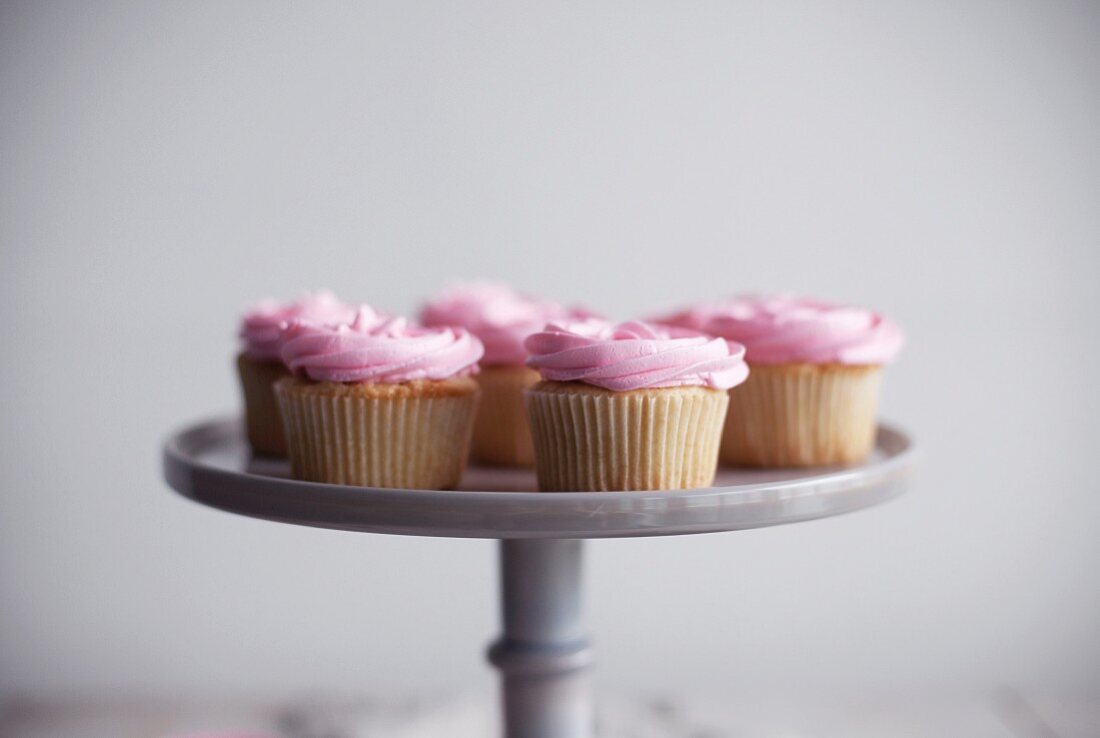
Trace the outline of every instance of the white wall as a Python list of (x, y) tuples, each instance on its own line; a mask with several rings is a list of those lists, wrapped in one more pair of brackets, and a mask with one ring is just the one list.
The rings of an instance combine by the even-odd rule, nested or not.
[(392, 310), (408, 310), (451, 277), (492, 277), (625, 316), (743, 289), (787, 289), (877, 306), (907, 326), (911, 343), (887, 379), (883, 413), (915, 430), (925, 453), (918, 485), (907, 498), (870, 512), (786, 528), (676, 539), (601, 542), (590, 546), (590, 610), (604, 681), (621, 689), (927, 689), (1038, 685), (1049, 690), (1100, 690), (1100, 493), (1094, 472), (1100, 401), (1095, 387), (1100, 161), (1100, 12), (1084, 3), (460, 3), (7, 3), (0, 11), (0, 689), (7, 691), (194, 693), (321, 689), (453, 689), (487, 677), (481, 650), (496, 628), (491, 543), (356, 535), (275, 525), (214, 512), (172, 496), (159, 477), (158, 443), (173, 425), (237, 408), (232, 361), (236, 315), (252, 299), (324, 286)]

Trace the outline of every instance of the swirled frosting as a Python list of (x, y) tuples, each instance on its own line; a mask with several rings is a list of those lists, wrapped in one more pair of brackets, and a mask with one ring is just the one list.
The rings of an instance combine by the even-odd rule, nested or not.
[(747, 295), (699, 305), (656, 320), (660, 323), (699, 331), (743, 344), (750, 364), (812, 363), (816, 364), (877, 365), (889, 363), (894, 359), (904, 343), (904, 334), (898, 326), (879, 314), (862, 308), (833, 304), (819, 300), (786, 296), (761, 296)]
[(283, 331), (281, 357), (291, 372), (302, 373), (314, 380), (349, 383), (380, 383), (393, 384), (417, 380), (439, 380), (473, 373), (484, 349), (479, 340), (461, 328), (425, 328), (409, 325), (405, 318), (382, 318), (368, 306), (362, 305), (352, 321), (338, 324), (324, 324), (301, 320), (291, 321)]
[(519, 293), (505, 285), (486, 282), (452, 285), (422, 307), (419, 320), (426, 326), (455, 326), (464, 328), (479, 338), (485, 346), (484, 365), (522, 365), (529, 354), (523, 345), (526, 337), (542, 329), (547, 322), (554, 320), (570, 320), (594, 317), (593, 313), (581, 308), (570, 308), (551, 301), (542, 300)]
[(239, 334), (245, 353), (251, 358), (262, 361), (278, 361), (280, 357), (280, 334), (286, 324), (293, 320), (303, 320), (321, 323), (338, 323), (351, 321), (356, 315), (355, 307), (342, 302), (330, 291), (320, 291), (313, 294), (306, 294), (293, 302), (281, 303), (271, 299), (262, 301), (249, 309), (242, 318)]
[(740, 384), (748, 375), (748, 368), (743, 359), (744, 349), (740, 345), (692, 331), (633, 321), (615, 325), (606, 321), (590, 319), (585, 321), (549, 322), (543, 330), (528, 337), (525, 345), (530, 354), (527, 364), (539, 371), (543, 379), (562, 382), (577, 381), (615, 391), (682, 386), (702, 386), (724, 390)]

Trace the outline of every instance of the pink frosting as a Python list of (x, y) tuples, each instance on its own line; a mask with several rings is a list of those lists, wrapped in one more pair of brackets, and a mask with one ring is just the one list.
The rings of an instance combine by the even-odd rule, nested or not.
[(506, 285), (484, 282), (450, 286), (421, 309), (420, 320), (425, 326), (458, 326), (466, 329), (479, 338), (485, 346), (484, 365), (522, 365), (528, 356), (523, 341), (530, 335), (542, 329), (547, 322), (554, 320), (568, 320), (594, 317), (594, 314), (581, 308), (569, 308), (554, 302), (534, 298), (517, 292)]
[(818, 300), (785, 296), (739, 296), (715, 302), (702, 304), (657, 320), (661, 323), (699, 331), (744, 344), (749, 363), (771, 364), (798, 363), (864, 365), (886, 364), (894, 359), (904, 343), (904, 335), (897, 325), (880, 315), (862, 308), (833, 304)]
[(340, 302), (332, 292), (320, 291), (314, 294), (306, 294), (291, 303), (281, 303), (270, 299), (262, 301), (248, 310), (242, 318), (239, 334), (246, 354), (252, 358), (263, 361), (278, 361), (280, 357), (280, 334), (285, 325), (293, 320), (303, 320), (320, 323), (337, 323), (350, 321), (355, 317), (356, 307)]
[(526, 340), (526, 346), (531, 355), (526, 363), (539, 371), (543, 379), (555, 381), (579, 381), (614, 391), (679, 386), (704, 386), (724, 390), (740, 384), (748, 375), (748, 368), (744, 361), (744, 347), (692, 331), (629, 321), (616, 326), (600, 319), (570, 322), (552, 322)]
[(368, 306), (362, 305), (352, 321), (338, 324), (322, 324), (301, 320), (292, 321), (283, 331), (281, 357), (292, 372), (303, 372), (313, 380), (352, 383), (399, 383), (416, 380), (439, 380), (473, 373), (483, 353), (482, 342), (465, 330), (458, 328), (425, 328), (412, 326), (403, 318), (383, 318)]

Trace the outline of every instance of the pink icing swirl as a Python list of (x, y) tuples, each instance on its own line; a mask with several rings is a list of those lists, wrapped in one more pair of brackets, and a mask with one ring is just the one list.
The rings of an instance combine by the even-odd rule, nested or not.
[(700, 331), (744, 344), (750, 364), (812, 363), (816, 364), (877, 365), (892, 362), (903, 345), (905, 336), (898, 326), (881, 315), (862, 308), (833, 304), (818, 300), (785, 296), (758, 296), (748, 295), (699, 305), (655, 321), (664, 324)]
[(615, 391), (682, 386), (702, 386), (724, 390), (740, 384), (748, 375), (748, 368), (743, 359), (744, 349), (739, 345), (691, 331), (631, 321), (617, 325), (599, 319), (573, 322), (552, 322), (526, 340), (526, 346), (531, 355), (526, 363), (539, 371), (543, 379), (555, 381), (578, 381)]
[(382, 318), (368, 306), (362, 305), (352, 321), (338, 324), (321, 324), (299, 320), (292, 321), (283, 331), (281, 357), (291, 371), (304, 374), (313, 380), (349, 383), (382, 383), (393, 384), (417, 380), (440, 380), (473, 373), (484, 351), (480, 341), (463, 329), (441, 328), (423, 328), (409, 325), (405, 318)]
[(548, 321), (593, 318), (594, 314), (581, 308), (569, 308), (554, 302), (539, 299), (522, 294), (505, 285), (486, 282), (452, 285), (422, 307), (419, 320), (426, 326), (456, 326), (464, 328), (479, 338), (485, 346), (484, 365), (522, 365), (529, 355), (523, 344), (526, 337), (540, 330)]
[(293, 302), (281, 303), (270, 299), (262, 301), (248, 310), (242, 318), (239, 334), (245, 352), (249, 357), (261, 361), (278, 361), (280, 357), (280, 334), (285, 325), (293, 320), (305, 320), (320, 323), (334, 323), (347, 322), (355, 318), (355, 308), (338, 300), (334, 294), (328, 291), (320, 291), (314, 294), (306, 294)]

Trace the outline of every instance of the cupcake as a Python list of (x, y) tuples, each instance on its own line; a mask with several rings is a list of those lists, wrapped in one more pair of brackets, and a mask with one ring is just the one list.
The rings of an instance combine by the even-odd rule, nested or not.
[(281, 357), (293, 374), (277, 381), (275, 392), (283, 420), (293, 477), (304, 480), (371, 487), (446, 489), (456, 487), (466, 464), (477, 403), (478, 387), (472, 376), (484, 350), (479, 340), (462, 329), (412, 327), (402, 318), (382, 318), (363, 305), (351, 322), (335, 325), (293, 320), (282, 332)]
[(330, 292), (322, 291), (315, 294), (308, 294), (293, 302), (279, 303), (273, 300), (266, 300), (250, 308), (242, 318), (239, 333), (242, 349), (237, 358), (237, 364), (243, 395), (246, 436), (254, 452), (265, 455), (286, 456), (286, 444), (273, 390), (274, 383), (289, 373), (280, 359), (280, 331), (289, 320), (299, 319), (326, 322), (333, 321), (338, 322), (351, 320), (355, 313), (354, 308), (341, 302)]
[(553, 322), (527, 339), (528, 365), (539, 371), (542, 380), (524, 393), (535, 447), (537, 478), (542, 491), (667, 490), (709, 487), (715, 476), (719, 443), (729, 398), (727, 390), (744, 381), (748, 373), (741, 346), (691, 331), (636, 322), (613, 325), (604, 321), (591, 320), (578, 322)]
[(472, 456), (478, 461), (489, 465), (531, 467), (534, 463), (534, 451), (523, 402), (523, 391), (538, 382), (539, 374), (524, 365), (528, 354), (523, 343), (527, 336), (541, 329), (549, 320), (591, 317), (586, 311), (523, 295), (504, 285), (488, 283), (451, 286), (421, 308), (420, 321), (426, 326), (456, 326), (464, 328), (481, 340), (486, 350), (476, 379), (482, 391), (472, 444)]
[(700, 331), (743, 344), (752, 373), (747, 382), (730, 393), (730, 410), (722, 442), (721, 459), (725, 464), (768, 467), (800, 467), (854, 464), (864, 459), (873, 447), (876, 431), (876, 416), (882, 368), (896, 357), (903, 343), (903, 332), (888, 319), (866, 309), (786, 296), (743, 296), (700, 305), (659, 320), (663, 323)]

